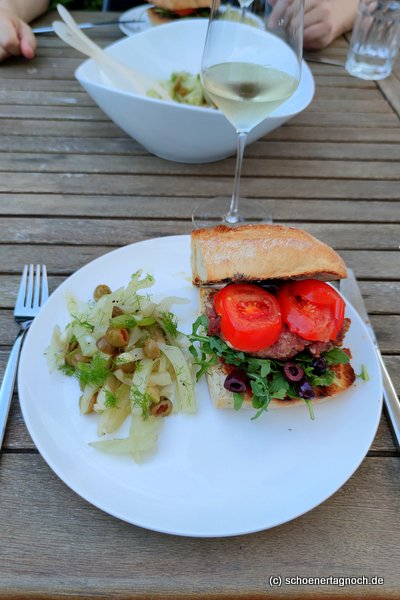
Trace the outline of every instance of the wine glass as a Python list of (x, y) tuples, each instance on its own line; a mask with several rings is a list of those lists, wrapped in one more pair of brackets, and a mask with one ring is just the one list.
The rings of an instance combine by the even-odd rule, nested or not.
[(298, 87), (301, 75), (303, 31), (303, 0), (212, 0), (210, 15), (201, 65), (201, 77), (204, 88), (211, 99), (235, 128), (237, 133), (237, 157), (232, 198), (214, 198), (198, 205), (192, 217), (195, 227), (206, 226), (217, 222), (232, 226), (246, 222), (270, 221), (263, 211), (260, 201), (241, 199), (239, 213), (240, 179), (247, 134), (273, 111), (291, 97)]

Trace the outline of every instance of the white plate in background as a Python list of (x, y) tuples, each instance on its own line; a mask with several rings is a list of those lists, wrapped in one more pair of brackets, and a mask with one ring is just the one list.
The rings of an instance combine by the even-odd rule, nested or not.
[[(148, 3), (131, 8), (120, 15), (119, 20), (120, 21), (119, 28), (125, 35), (130, 36), (135, 34), (139, 32), (154, 26), (150, 20), (148, 16), (147, 10), (154, 6), (151, 4)], [(121, 21), (128, 21), (131, 20), (143, 21), (139, 23), (124, 23)]]

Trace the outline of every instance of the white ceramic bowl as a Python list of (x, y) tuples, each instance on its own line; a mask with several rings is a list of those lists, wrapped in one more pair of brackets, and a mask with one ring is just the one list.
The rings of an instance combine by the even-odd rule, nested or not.
[[(235, 153), (237, 137), (233, 127), (220, 111), (168, 102), (134, 94), (111, 87), (93, 60), (84, 61), (75, 74), (77, 79), (101, 109), (124, 131), (139, 142), (151, 153), (168, 160), (190, 163), (202, 163), (220, 160)], [(199, 72), (208, 20), (204, 19), (191, 19), (151, 28), (108, 46), (107, 52), (128, 66), (141, 70), (157, 80), (168, 80), (173, 71)], [(255, 141), (281, 125), (306, 108), (312, 100), (314, 92), (314, 81), (308, 66), (303, 62), (302, 77), (298, 88), (294, 95), (251, 131), (248, 137), (248, 143)]]

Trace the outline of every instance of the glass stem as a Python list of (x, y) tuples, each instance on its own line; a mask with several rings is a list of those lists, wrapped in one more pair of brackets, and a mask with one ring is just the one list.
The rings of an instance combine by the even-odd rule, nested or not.
[(246, 132), (238, 132), (237, 152), (235, 174), (233, 192), (229, 210), (224, 220), (230, 224), (234, 224), (240, 222), (241, 218), (239, 214), (240, 181), (245, 146), (247, 134)]

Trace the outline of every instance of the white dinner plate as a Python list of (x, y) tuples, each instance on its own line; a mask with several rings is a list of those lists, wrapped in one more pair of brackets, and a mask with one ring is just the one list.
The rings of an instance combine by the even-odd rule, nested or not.
[(311, 421), (306, 405), (266, 413), (253, 422), (251, 411), (216, 410), (212, 405), (205, 380), (197, 386), (198, 411), (196, 415), (172, 415), (165, 419), (160, 436), (158, 452), (139, 466), (130, 457), (110, 456), (96, 450), (87, 444), (96, 439), (96, 415), (80, 416), (78, 403), (79, 387), (75, 379), (48, 372), (44, 352), (49, 342), (54, 324), (65, 326), (69, 320), (65, 298), (66, 291), (71, 291), (82, 300), (89, 300), (97, 284), (106, 283), (113, 289), (127, 284), (132, 273), (141, 268), (155, 277), (156, 283), (151, 291), (155, 301), (172, 294), (188, 298), (190, 303), (175, 306), (182, 331), (189, 332), (197, 313), (197, 290), (191, 286), (190, 236), (173, 236), (149, 240), (123, 247), (98, 258), (72, 275), (51, 296), (30, 328), (21, 356), (18, 384), (23, 415), (32, 438), (43, 457), (58, 476), (79, 495), (102, 510), (128, 522), (150, 529), (179, 535), (216, 537), (242, 534), (270, 528), (293, 519), (317, 506), (341, 487), (360, 465), (374, 438), (381, 413), (382, 395), (380, 371), (372, 344), (364, 325), (353, 308), (349, 305), (346, 312), (353, 322), (345, 344), (352, 350), (355, 373), (360, 373), (364, 363), (370, 378), (367, 382), (357, 378), (353, 387), (329, 402), (314, 406), (316, 419)]
[[(119, 26), (120, 29), (125, 35), (130, 36), (145, 30), (154, 26), (150, 20), (148, 16), (147, 10), (154, 6), (151, 4), (148, 3), (131, 8), (120, 15), (119, 20), (120, 21)], [(137, 20), (142, 22), (136, 23), (125, 23), (122, 21), (128, 21), (131, 20)]]

